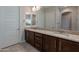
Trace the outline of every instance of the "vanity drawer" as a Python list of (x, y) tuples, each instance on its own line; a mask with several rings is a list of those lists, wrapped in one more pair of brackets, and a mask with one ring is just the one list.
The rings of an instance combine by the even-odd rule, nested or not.
[(38, 44), (42, 44), (42, 38), (38, 37), (35, 37), (35, 42), (40, 43)]
[(42, 34), (38, 33), (35, 33), (35, 47), (41, 51), (42, 51)]
[(38, 37), (42, 37), (42, 34), (40, 33), (35, 33), (35, 36)]

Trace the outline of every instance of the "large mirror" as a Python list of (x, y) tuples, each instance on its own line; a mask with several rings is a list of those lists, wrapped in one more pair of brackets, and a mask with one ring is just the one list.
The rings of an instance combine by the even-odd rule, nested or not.
[(70, 31), (74, 32), (72, 31), (77, 32), (79, 31), (79, 7), (77, 6), (41, 6), (41, 8), (38, 12), (37, 10), (37, 16), (36, 14), (37, 19), (37, 23), (38, 27), (47, 29), (52, 30), (54, 29), (59, 30), (63, 30), (71, 32)]
[(24, 13), (25, 26), (29, 27), (32, 26), (30, 27), (35, 27), (51, 30), (63, 31), (74, 32), (79, 32), (79, 6), (39, 6), (41, 7), (33, 6), (27, 6), (29, 7), (24, 7), (24, 11), (25, 15)]

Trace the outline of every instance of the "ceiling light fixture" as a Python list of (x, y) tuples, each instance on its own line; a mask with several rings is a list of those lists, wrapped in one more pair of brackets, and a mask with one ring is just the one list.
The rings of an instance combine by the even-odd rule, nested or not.
[(36, 11), (40, 10), (41, 7), (39, 6), (34, 6), (32, 9), (32, 11)]

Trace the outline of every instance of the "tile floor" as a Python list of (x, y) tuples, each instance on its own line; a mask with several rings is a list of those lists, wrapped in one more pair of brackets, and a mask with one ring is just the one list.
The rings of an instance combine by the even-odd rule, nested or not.
[(19, 43), (14, 45), (0, 50), (0, 52), (40, 52), (35, 48), (33, 47), (29, 44), (25, 42), (23, 43)]

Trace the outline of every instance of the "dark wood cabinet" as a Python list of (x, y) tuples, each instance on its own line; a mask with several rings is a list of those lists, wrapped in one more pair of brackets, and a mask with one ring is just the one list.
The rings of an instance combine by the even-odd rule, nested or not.
[(42, 51), (42, 34), (38, 33), (35, 33), (35, 47), (41, 51)]
[(28, 36), (28, 32), (29, 31), (25, 30), (25, 40), (27, 43)]
[(30, 31), (25, 31), (25, 40), (29, 43), (34, 46), (34, 32)]
[(63, 39), (60, 39), (59, 41), (60, 45), (59, 43), (60, 49), (60, 51), (63, 52), (79, 52), (79, 43), (77, 42), (72, 41)]
[(43, 50), (44, 52), (48, 52), (49, 50), (49, 43), (50, 43), (48, 39), (46, 37), (48, 36), (44, 35), (43, 36)]
[(43, 51), (52, 52), (56, 52), (57, 45), (56, 47), (57, 44), (57, 40), (56, 42), (57, 39), (54, 37), (46, 35), (43, 35)]
[(25, 40), (30, 43), (30, 44), (36, 48), (40, 51), (49, 52), (79, 52), (79, 42), (75, 42), (70, 40), (64, 39), (63, 39), (56, 37), (52, 36), (39, 33), (26, 30), (25, 31)]

